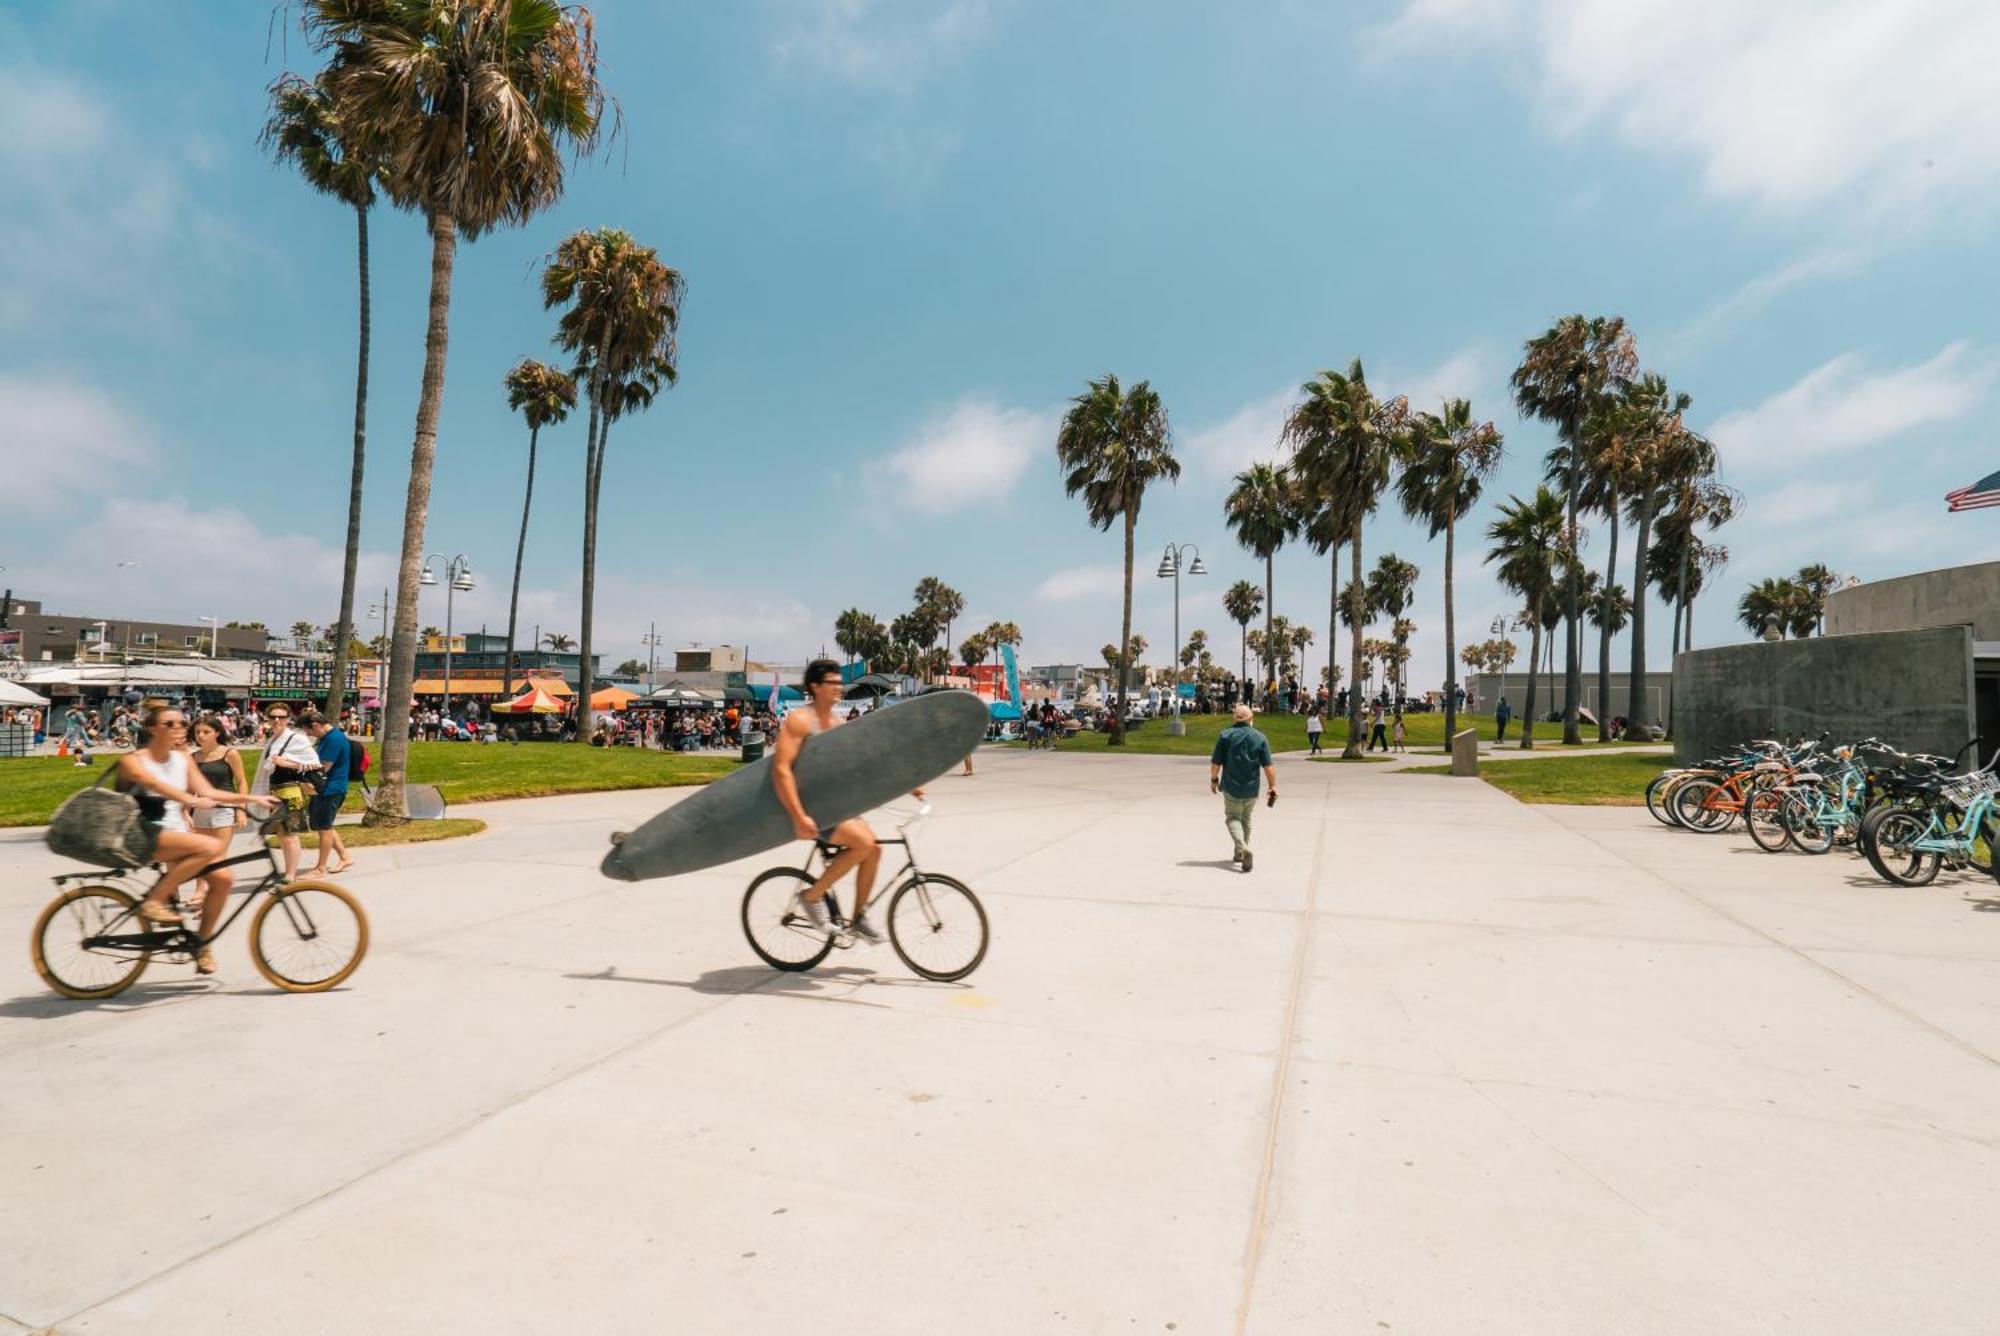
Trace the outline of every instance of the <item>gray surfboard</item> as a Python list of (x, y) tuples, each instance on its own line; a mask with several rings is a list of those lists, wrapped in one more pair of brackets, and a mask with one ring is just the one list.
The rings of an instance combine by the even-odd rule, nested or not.
[[(802, 806), (822, 829), (879, 807), (942, 775), (981, 743), (990, 718), (986, 703), (970, 692), (955, 690), (935, 693), (873, 712), (806, 741), (794, 766)], [(728, 863), (796, 840), (791, 819), (775, 793), (768, 756), (697, 792), (619, 839), (600, 867), (605, 876), (625, 881), (666, 877)]]

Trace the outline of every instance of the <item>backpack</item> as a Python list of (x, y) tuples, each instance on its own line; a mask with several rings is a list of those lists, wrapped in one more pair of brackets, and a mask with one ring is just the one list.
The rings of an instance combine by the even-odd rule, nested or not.
[(354, 783), (364, 783), (372, 762), (370, 755), (365, 745), (356, 740), (349, 739), (350, 753), (348, 763), (348, 780)]

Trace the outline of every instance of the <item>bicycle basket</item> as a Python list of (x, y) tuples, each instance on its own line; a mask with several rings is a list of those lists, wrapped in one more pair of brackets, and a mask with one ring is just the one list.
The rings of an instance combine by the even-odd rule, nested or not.
[(141, 820), (138, 804), (131, 795), (93, 786), (79, 791), (64, 801), (54, 813), (44, 841), (53, 853), (110, 870), (142, 867), (151, 860), (155, 837)]
[(1961, 809), (1968, 808), (1980, 795), (2000, 792), (2000, 777), (1990, 772), (1981, 771), (1951, 779), (1942, 786), (1942, 796), (1953, 805)]

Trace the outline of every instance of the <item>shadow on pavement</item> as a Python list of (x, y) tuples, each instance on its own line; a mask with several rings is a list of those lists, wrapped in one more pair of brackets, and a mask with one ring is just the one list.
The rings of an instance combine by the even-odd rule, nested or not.
[(620, 974), (614, 965), (599, 972), (567, 974), (566, 978), (589, 981), (606, 981), (678, 988), (711, 995), (739, 995), (754, 992), (767, 995), (780, 995), (880, 1009), (887, 1004), (860, 1001), (851, 997), (831, 995), (829, 989), (841, 985), (866, 984), (904, 984), (925, 982), (890, 980), (862, 967), (842, 966), (810, 972), (786, 973), (759, 966), (742, 966), (706, 971), (692, 980), (663, 979)]
[[(88, 1012), (101, 1011), (119, 1013), (140, 1011), (189, 997), (203, 995), (275, 998), (293, 996), (273, 986), (230, 988), (199, 980), (177, 982), (137, 983), (115, 996), (96, 999), (70, 999), (49, 991), (0, 1000), (0, 1018), (51, 1019)], [(346, 986), (327, 991), (334, 995), (350, 991)]]
[(1238, 870), (1238, 866), (1232, 858), (1228, 860), (1181, 860), (1175, 865), (1182, 867), (1198, 867), (1222, 869), (1234, 872)]

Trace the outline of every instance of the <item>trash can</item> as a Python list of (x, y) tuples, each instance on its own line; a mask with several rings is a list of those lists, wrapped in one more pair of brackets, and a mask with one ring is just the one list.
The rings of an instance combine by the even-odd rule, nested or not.
[(747, 730), (742, 733), (741, 761), (747, 763), (759, 760), (764, 756), (765, 738), (761, 731)]

